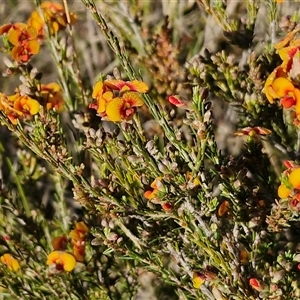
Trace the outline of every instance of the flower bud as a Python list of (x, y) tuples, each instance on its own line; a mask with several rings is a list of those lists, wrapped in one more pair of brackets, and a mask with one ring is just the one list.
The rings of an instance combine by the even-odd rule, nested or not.
[(167, 212), (171, 211), (173, 207), (172, 206), (170, 203), (163, 203), (162, 202), (161, 207)]
[(251, 287), (260, 292), (261, 291), (263, 291), (265, 286), (261, 281), (255, 278), (250, 278), (249, 283)]
[(113, 242), (118, 240), (119, 236), (115, 233), (114, 232), (110, 232), (107, 236), (107, 238), (109, 241), (113, 241)]

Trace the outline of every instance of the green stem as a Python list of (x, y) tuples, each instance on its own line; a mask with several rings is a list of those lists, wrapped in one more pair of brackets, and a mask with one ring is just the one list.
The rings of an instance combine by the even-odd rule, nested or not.
[(28, 218), (31, 216), (31, 213), (29, 205), (23, 188), (22, 185), (21, 181), (20, 181), (18, 176), (13, 167), (13, 165), (10, 159), (6, 156), (5, 159), (8, 166), (10, 170), (14, 180), (17, 186), (18, 191), (22, 202), (25, 213)]

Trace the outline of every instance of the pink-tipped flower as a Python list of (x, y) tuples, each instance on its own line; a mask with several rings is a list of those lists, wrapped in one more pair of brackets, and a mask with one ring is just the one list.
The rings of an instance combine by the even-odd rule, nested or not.
[(268, 135), (272, 133), (269, 129), (262, 127), (256, 126), (258, 127), (246, 127), (239, 130), (235, 132), (235, 135), (238, 136), (247, 136), (264, 135)]
[(181, 97), (177, 95), (171, 95), (173, 96), (169, 96), (168, 99), (169, 102), (177, 107), (182, 108), (180, 109), (190, 110), (191, 108), (191, 103), (190, 103), (185, 99), (184, 99)]
[(292, 169), (297, 167), (297, 164), (296, 166), (295, 162), (289, 160), (285, 160), (284, 163), (285, 167), (288, 169)]

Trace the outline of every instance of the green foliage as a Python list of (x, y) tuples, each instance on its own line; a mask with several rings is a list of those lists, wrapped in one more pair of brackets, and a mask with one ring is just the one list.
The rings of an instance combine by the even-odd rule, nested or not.
[[(0, 199), (0, 255), (9, 254), (20, 263), (17, 271), (4, 261), (0, 263), (0, 299), (227, 299), (298, 299), (300, 295), (299, 267), (300, 245), (297, 239), (299, 227), (299, 210), (297, 190), (289, 180), (290, 171), (298, 168), (299, 150), (299, 128), (290, 110), (267, 100), (263, 91), (268, 75), (282, 62), (273, 46), (281, 34), (283, 38), (299, 18), (296, 13), (283, 24), (289, 7), (272, 1), (243, 1), (229, 4), (225, 1), (103, 1), (83, 0), (73, 4), (61, 3), (61, 10), (44, 10), (45, 25), (39, 37), (30, 37), (42, 45), (38, 54), (26, 56), (13, 56), (14, 45), (8, 31), (3, 33), (3, 88), (0, 98)], [(77, 259), (76, 266), (69, 272), (61, 270), (64, 261), (49, 263), (49, 255), (54, 250), (70, 253)], [(117, 98), (121, 106), (116, 112), (123, 116), (120, 122), (111, 122), (106, 114), (107, 104)], [(295, 188), (295, 198), (279, 199), (276, 192), (280, 181), (291, 189)], [(34, 9), (44, 9), (39, 1), (34, 1), (28, 11), (18, 14), (18, 22), (26, 22)], [(129, 90), (143, 99), (144, 105), (140, 107), (122, 99)], [(22, 10), (22, 1), (8, 1), (3, 9), (16, 19), (13, 10)], [(104, 110), (100, 111), (102, 92), (112, 92)], [(53, 238), (67, 236), (67, 245), (54, 246)], [(145, 93), (135, 89), (137, 83), (147, 83), (149, 90)], [(281, 176), (284, 159), (293, 161), (287, 171)], [(82, 232), (77, 228), (82, 220), (88, 226), (88, 232)], [(101, 93), (93, 88), (98, 81), (104, 82)], [(263, 25), (260, 9), (268, 16), (268, 23)], [(82, 261), (75, 254), (75, 248), (84, 252)], [(44, 87), (52, 81), (59, 83), (59, 87)], [(116, 79), (123, 87), (111, 87)], [(213, 28), (217, 28), (212, 45)], [(40, 110), (35, 114), (36, 100)], [(83, 236), (74, 238), (75, 233)]]

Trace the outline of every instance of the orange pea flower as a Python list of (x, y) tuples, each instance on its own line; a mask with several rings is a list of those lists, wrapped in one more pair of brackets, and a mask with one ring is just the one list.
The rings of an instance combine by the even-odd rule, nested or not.
[(83, 241), (85, 240), (87, 235), (89, 231), (89, 229), (88, 228), (84, 222), (77, 222), (75, 225), (75, 229), (70, 232), (70, 234), (69, 234), (72, 239), (72, 241)]
[(33, 55), (38, 53), (39, 45), (37, 48), (37, 44), (34, 42), (36, 41), (30, 41), (28, 42), (22, 46), (16, 46), (12, 49), (11, 54), (12, 58), (16, 61), (22, 63), (27, 63)]
[(89, 229), (86, 224), (82, 221), (81, 222), (77, 222), (75, 225), (75, 229), (80, 232), (84, 234), (87, 234), (89, 231)]
[(76, 261), (81, 262), (85, 261), (84, 260), (85, 250), (85, 243), (82, 245), (74, 245), (73, 248), (73, 254), (76, 260)]
[(17, 120), (20, 119), (27, 118), (38, 113), (40, 108), (40, 106), (39, 102), (33, 99), (26, 95), (21, 95), (18, 93), (8, 96), (4, 94), (0, 93), (0, 110), (2, 110), (10, 120), (13, 124), (17, 124)]
[(44, 22), (40, 16), (39, 12), (37, 11), (33, 11), (30, 17), (27, 22), (28, 25), (34, 27), (37, 31), (38, 35), (38, 39), (43, 39), (44, 37)]
[(37, 40), (37, 36), (38, 34), (35, 28), (24, 23), (14, 23), (11, 27), (7, 33), (7, 37), (10, 43), (14, 46), (11, 51), (11, 55), (13, 59), (19, 62), (24, 63), (28, 62), (32, 55), (39, 53), (40, 46)]
[(124, 120), (130, 119), (134, 113), (136, 108), (143, 105), (143, 101), (139, 93), (144, 93), (148, 91), (148, 86), (144, 82), (136, 80), (131, 81), (115, 80), (106, 80), (104, 81), (99, 81), (95, 84), (92, 95), (93, 98), (96, 99), (97, 103), (93, 103), (88, 106), (91, 108), (96, 109), (98, 114), (102, 117), (105, 117), (109, 120), (113, 122), (118, 122)]
[(64, 101), (61, 87), (59, 84), (55, 83), (51, 83), (47, 84), (41, 84), (40, 87), (40, 91), (45, 103), (46, 109), (48, 110), (53, 109), (57, 109), (55, 110), (60, 111), (62, 109)]
[(106, 91), (113, 91), (107, 87), (104, 83), (103, 81), (98, 81), (95, 85), (93, 90), (92, 97), (95, 99), (101, 98)]
[(66, 250), (68, 241), (67, 237), (64, 235), (60, 236), (58, 236), (52, 239), (51, 243), (54, 250)]
[(295, 87), (291, 82), (291, 81), (286, 78), (280, 77), (275, 79), (272, 86), (274, 92), (278, 99), (286, 96), (292, 94), (295, 89)]
[(282, 183), (278, 188), (278, 196), (282, 199), (288, 198), (290, 195), (291, 191), (286, 185)]
[(0, 93), (0, 110), (4, 112), (4, 113), (9, 119), (12, 123), (16, 125), (19, 114), (18, 112), (14, 110), (13, 106), (13, 102), (11, 101), (10, 100), (8, 96), (2, 93)]
[(282, 181), (278, 188), (277, 192), (280, 199), (288, 199), (289, 201), (290, 207), (293, 209), (299, 210), (300, 204), (299, 205), (300, 199), (300, 166), (293, 161), (284, 161), (284, 164), (287, 169), (282, 173)]
[[(40, 38), (44, 37), (44, 19), (49, 27), (50, 34), (54, 34), (67, 26), (67, 17), (64, 8), (61, 4), (48, 1), (42, 3), (40, 7), (43, 14), (43, 18), (38, 11), (33, 11), (28, 21), (31, 26), (35, 27), (39, 34)], [(70, 13), (70, 23), (73, 24), (77, 21), (77, 17), (74, 13)]]
[(294, 207), (298, 206), (297, 202), (300, 202), (300, 167), (292, 161), (285, 161), (284, 164), (286, 167), (288, 169), (284, 171), (282, 175), (283, 180), (278, 188), (278, 196), (282, 199), (289, 199), (290, 201), (291, 206)]
[(26, 95), (24, 95), (16, 94), (12, 96), (16, 98), (14, 102), (14, 109), (18, 111), (19, 111), (20, 114), (27, 115), (34, 115), (38, 113), (40, 108), (40, 105), (38, 101), (33, 99)]
[(288, 180), (291, 185), (294, 189), (300, 189), (300, 167), (293, 169), (292, 171), (289, 175)]
[(146, 199), (151, 200), (157, 197), (157, 193), (161, 190), (162, 182), (161, 184), (162, 177), (158, 177), (152, 182), (150, 186), (153, 189), (146, 191), (145, 190), (144, 196)]
[(192, 177), (192, 173), (188, 171), (186, 174), (186, 177), (188, 181), (192, 181), (192, 182), (194, 186), (195, 187), (199, 186), (201, 183), (200, 179), (199, 178), (199, 177), (192, 178), (194, 177)]
[(193, 281), (193, 286), (195, 289), (199, 289), (205, 281), (206, 280), (206, 276), (203, 274), (198, 272), (194, 272), (193, 274), (192, 283)]
[(76, 263), (76, 260), (74, 256), (68, 252), (55, 250), (56, 251), (53, 251), (48, 255), (47, 264), (53, 267), (58, 271), (64, 271), (68, 272), (72, 271), (75, 267)]
[[(291, 106), (295, 106), (296, 115), (300, 115), (300, 90), (294, 86), (292, 82), (288, 79), (284, 77), (277, 77), (273, 82), (268, 88), (268, 93), (265, 94), (268, 95), (273, 99), (277, 98), (280, 99), (280, 102), (283, 107), (287, 109), (293, 107)], [(273, 100), (269, 101), (272, 103)]]
[(300, 39), (294, 40), (295, 36), (300, 31), (299, 27), (291, 32), (282, 40), (278, 43), (273, 46), (277, 49), (279, 55), (283, 61), (281, 65), (276, 68), (269, 76), (267, 79), (263, 90), (269, 102), (273, 103), (275, 99), (279, 99), (282, 106), (286, 109), (293, 108), (296, 114), (296, 119), (295, 117), (294, 123), (296, 126), (299, 122), (298, 118), (300, 114), (300, 91), (299, 86), (295, 86), (293, 80), (299, 78), (300, 73), (299, 69), (300, 63)]
[(8, 33), (8, 32), (11, 28), (13, 25), (14, 24), (5, 24), (1, 26), (0, 29), (0, 34), (1, 36)]
[(279, 78), (286, 78), (287, 76), (287, 74), (284, 66), (282, 65), (278, 67), (274, 69), (274, 70), (268, 77), (265, 83), (265, 85), (263, 91), (265, 94), (267, 98), (270, 103), (274, 103), (274, 99), (278, 98), (278, 96), (274, 90), (273, 85), (274, 81)]
[[(36, 40), (37, 36), (37, 32), (35, 28), (24, 23), (16, 23), (11, 26), (11, 27), (8, 32), (7, 37), (10, 43), (14, 45), (14, 46), (19, 45), (23, 45), (27, 42), (31, 40)], [(40, 45), (37, 42), (38, 46)]]
[[(278, 50), (288, 46), (289, 44), (292, 45), (293, 45), (294, 42), (296, 46), (297, 42), (296, 43), (293, 41), (296, 35), (300, 30), (299, 28), (295, 28), (294, 30), (290, 32), (281, 40), (278, 43), (274, 44), (274, 48)], [(281, 1), (283, 0), (279, 0), (277, 1)]]
[(138, 93), (134, 92), (127, 92), (122, 95), (122, 97), (113, 98), (112, 100), (107, 103), (106, 110), (107, 117), (110, 121), (114, 122), (118, 122), (122, 120), (129, 119), (131, 118), (135, 111), (136, 107), (141, 107), (144, 103), (142, 99)]
[(131, 91), (142, 93), (146, 93), (147, 92), (149, 88), (148, 88), (147, 84), (141, 81), (135, 80), (131, 81), (115, 80), (105, 80), (105, 85), (109, 88), (113, 90), (118, 90), (122, 92)]
[(294, 41), (292, 41), (289, 46), (278, 49), (278, 53), (280, 57), (284, 62), (287, 61), (295, 56), (299, 52), (300, 48), (300, 39)]
[(104, 82), (100, 81), (98, 81), (94, 87), (92, 97), (97, 100), (97, 104), (95, 108), (92, 103), (90, 106), (90, 108), (94, 108), (96, 109), (98, 114), (103, 117), (107, 116), (106, 115), (106, 111), (107, 103), (111, 101), (112, 100), (114, 96), (113, 91), (104, 84)]
[(9, 270), (15, 271), (15, 272), (19, 270), (20, 266), (19, 262), (11, 255), (7, 253), (0, 257), (0, 261), (1, 263), (6, 265)]
[[(67, 25), (67, 19), (64, 7), (60, 4), (54, 2), (46, 1), (41, 4), (41, 8), (44, 14), (46, 21), (52, 22), (52, 26), (54, 30), (59, 30), (66, 27)], [(70, 12), (70, 23), (73, 24), (77, 21), (77, 17), (74, 13)]]
[(13, 59), (21, 63), (26, 63), (30, 60), (31, 56), (38, 53), (40, 46), (37, 40), (37, 31), (35, 28), (24, 23), (16, 23), (14, 24), (7, 24), (0, 27), (0, 35), (7, 34), (8, 41), (12, 44), (11, 55)]
[(77, 222), (75, 225), (75, 229), (70, 232), (70, 236), (72, 240), (73, 248), (73, 254), (76, 260), (76, 261), (80, 262), (84, 261), (86, 238), (89, 231), (89, 229), (84, 222)]

